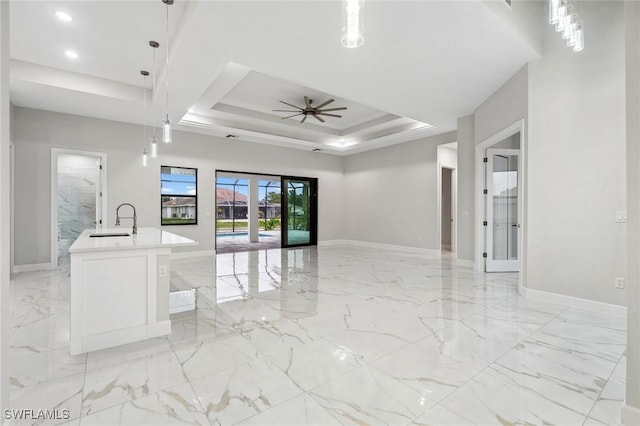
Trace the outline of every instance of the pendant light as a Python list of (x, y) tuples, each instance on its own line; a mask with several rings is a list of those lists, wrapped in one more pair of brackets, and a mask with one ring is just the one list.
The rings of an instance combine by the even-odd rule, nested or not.
[(361, 46), (364, 41), (364, 37), (363, 33), (364, 27), (364, 0), (342, 0), (342, 33), (341, 42), (344, 47), (351, 48), (355, 48)]
[[(145, 70), (141, 70), (140, 73), (143, 78), (143, 88), (144, 92), (143, 107), (144, 111), (143, 128), (143, 139), (146, 145), (147, 137), (147, 114), (148, 116), (147, 107), (147, 97), (146, 80), (149, 75), (149, 72)], [(148, 160), (147, 162), (148, 153), (146, 147), (145, 147), (143, 151), (143, 155), (142, 162), (143, 167), (147, 167)]]
[[(155, 55), (156, 50), (159, 46), (159, 42), (151, 40), (153, 41), (149, 41), (149, 46), (153, 49), (152, 62), (152, 93), (155, 94), (156, 92), (156, 76), (155, 72), (156, 54)], [(150, 154), (151, 158), (157, 158), (158, 149), (158, 145), (156, 135), (156, 126), (152, 123), (153, 132), (150, 145)]]
[(574, 52), (581, 52), (584, 48), (584, 37), (583, 22), (579, 19), (578, 8), (578, 4), (577, 0), (549, 0), (549, 23), (555, 26), (556, 31), (561, 33), (562, 38), (566, 41), (568, 47), (572, 48)]
[(161, 0), (166, 6), (166, 71), (165, 75), (166, 89), (166, 113), (165, 117), (162, 122), (163, 124), (163, 143), (172, 143), (172, 130), (171, 121), (169, 117), (169, 6), (172, 5), (174, 0)]

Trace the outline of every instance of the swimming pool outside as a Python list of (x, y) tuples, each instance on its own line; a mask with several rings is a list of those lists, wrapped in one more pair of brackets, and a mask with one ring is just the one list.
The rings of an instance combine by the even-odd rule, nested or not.
[[(217, 233), (215, 238), (228, 238), (243, 237), (248, 236), (248, 232), (225, 232), (221, 233)], [(261, 237), (269, 237), (274, 235), (259, 233), (258, 236)]]

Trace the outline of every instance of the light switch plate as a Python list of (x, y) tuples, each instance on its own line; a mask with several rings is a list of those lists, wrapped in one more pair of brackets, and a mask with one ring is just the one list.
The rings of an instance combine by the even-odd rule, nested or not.
[(627, 211), (616, 211), (616, 223), (627, 223)]
[(624, 287), (624, 278), (622, 277), (616, 277), (615, 280), (615, 287), (619, 289), (623, 289)]

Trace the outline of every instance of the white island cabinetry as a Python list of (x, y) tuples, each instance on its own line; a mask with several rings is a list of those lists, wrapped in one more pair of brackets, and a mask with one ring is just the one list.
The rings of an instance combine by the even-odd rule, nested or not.
[(137, 234), (126, 236), (105, 236), (91, 237), (92, 234), (128, 233), (126, 228), (84, 231), (70, 247), (71, 261), (71, 279), (70, 322), (71, 354), (75, 355), (172, 333), (169, 315), (169, 291), (170, 257), (172, 247), (197, 245), (193, 240), (155, 228), (139, 228)]

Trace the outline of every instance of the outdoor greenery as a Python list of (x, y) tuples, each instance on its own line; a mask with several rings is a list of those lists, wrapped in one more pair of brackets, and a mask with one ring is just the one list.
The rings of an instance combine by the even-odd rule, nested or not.
[(280, 227), (280, 219), (278, 218), (271, 218), (266, 220), (266, 224), (264, 220), (259, 220), (259, 228), (261, 228), (267, 230), (272, 230), (276, 229)]
[[(218, 220), (217, 223), (217, 229), (220, 230), (230, 230), (234, 228), (233, 224), (231, 220), (228, 221), (224, 220)], [(247, 228), (249, 222), (245, 221), (240, 221), (236, 220), (235, 223), (235, 228)]]

